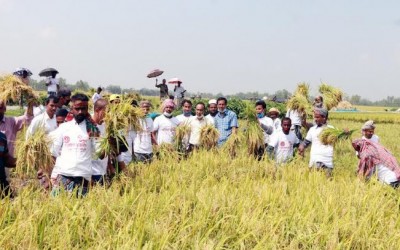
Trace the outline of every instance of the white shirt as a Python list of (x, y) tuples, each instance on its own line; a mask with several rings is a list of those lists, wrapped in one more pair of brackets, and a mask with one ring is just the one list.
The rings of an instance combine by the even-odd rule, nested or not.
[(174, 92), (174, 96), (177, 98), (183, 98), (183, 92), (186, 90), (181, 86), (179, 87), (177, 86)]
[(391, 170), (382, 164), (378, 164), (380, 165), (377, 165), (375, 171), (377, 170), (378, 180), (386, 184), (389, 184), (397, 181), (397, 178), (395, 172)]
[(212, 114), (209, 114), (205, 116), (208, 117), (206, 118), (213, 119), (215, 122), (215, 120), (213, 116), (210, 115)]
[(57, 130), (51, 151), (53, 156), (57, 158), (56, 164), (57, 172), (62, 175), (69, 176), (82, 177), (90, 181), (92, 173), (92, 158), (96, 152), (95, 146), (96, 140), (93, 138), (89, 138), (86, 128), (86, 122), (84, 121), (79, 124), (74, 120), (67, 122), (60, 125)]
[(129, 149), (125, 152), (121, 152), (119, 156), (118, 155), (118, 160), (119, 162), (123, 161), (126, 165), (129, 165), (132, 160), (133, 146), (134, 141), (136, 136), (136, 132), (134, 130), (130, 129), (125, 137), (128, 148)]
[(293, 148), (294, 144), (297, 144), (301, 142), (299, 140), (293, 131), (289, 131), (289, 134), (284, 134), (282, 130), (281, 130), (274, 132), (274, 133), (271, 137), (269, 145), (273, 147), (274, 147), (274, 153), (275, 159), (277, 163), (283, 163), (288, 161), (293, 158)]
[(50, 92), (57, 92), (57, 87), (59, 83), (58, 84), (58, 79), (50, 77), (49, 76), (46, 80), (46, 84), (50, 84), (49, 83), (51, 84), (47, 86), (47, 91)]
[(168, 118), (163, 115), (159, 115), (161, 116), (156, 117), (154, 121), (153, 128), (153, 132), (157, 131), (157, 144), (159, 145), (163, 143), (173, 144), (171, 143), (173, 143), (174, 135), (175, 137), (176, 128), (179, 124), (179, 121), (174, 117)]
[(180, 123), (186, 123), (193, 117), (195, 116), (192, 115), (188, 116), (184, 116), (184, 114), (179, 114), (181, 115), (176, 116), (176, 118), (179, 122)]
[(196, 117), (198, 116), (194, 116), (189, 119), (188, 124), (190, 126), (190, 130), (189, 143), (193, 145), (199, 145), (200, 143), (200, 136), (201, 128), (207, 125), (214, 125), (215, 123), (214, 119), (206, 116), (202, 119), (200, 120)]
[(274, 132), (277, 131), (281, 130), (282, 129), (281, 126), (281, 119), (279, 118), (275, 118), (275, 120), (273, 120), (274, 128)]
[(375, 143), (379, 143), (379, 137), (377, 135), (373, 134), (371, 138), (372, 139), (368, 139), (364, 136), (362, 136), (362, 139), (365, 139), (370, 140)]
[[(273, 121), (272, 119), (266, 116), (263, 117), (258, 119), (261, 124), (265, 126), (271, 127), (272, 129), (271, 133), (272, 131), (273, 133), (273, 125), (274, 127)], [(265, 144), (269, 143), (270, 135), (269, 136), (263, 128), (264, 142)]]
[[(310, 162), (309, 164), (311, 168), (314, 165), (318, 162), (322, 162), (326, 167), (333, 168), (333, 146), (331, 145), (325, 145), (320, 141), (319, 136), (322, 131), (326, 126), (322, 126), (318, 127), (319, 126), (315, 125), (314, 126), (310, 128), (305, 139), (311, 142)], [(332, 128), (332, 126), (328, 125), (327, 126)]]
[(94, 103), (99, 99), (103, 97), (102, 96), (96, 92), (95, 92), (92, 97), (93, 104)]
[(33, 107), (33, 113), (34, 117), (35, 117), (45, 112), (45, 107), (42, 105), (40, 105), (36, 107)]
[(45, 128), (44, 129), (46, 134), (48, 134), (56, 129), (57, 129), (56, 115), (53, 115), (53, 118), (50, 118), (47, 113), (45, 110), (45, 112), (33, 118), (33, 119), (26, 132), (26, 138), (27, 138), (33, 134), (35, 133), (35, 131), (41, 127)]
[[(107, 156), (102, 159), (92, 159), (92, 175), (105, 175), (107, 171), (108, 157), (109, 156)], [(100, 132), (100, 136), (104, 136), (105, 134), (105, 123), (103, 122), (102, 124), (98, 124), (97, 126)]]
[(292, 129), (293, 129), (295, 125), (301, 126), (302, 121), (301, 117), (302, 117), (300, 113), (295, 110), (291, 110), (289, 109), (286, 114), (286, 118), (287, 117), (291, 119)]
[(151, 137), (151, 133), (153, 130), (153, 121), (151, 118), (147, 117), (145, 119), (141, 119), (140, 122), (142, 129), (141, 131), (136, 131), (136, 135), (134, 139), (134, 151), (135, 153), (146, 154), (150, 154), (153, 152), (152, 145)]

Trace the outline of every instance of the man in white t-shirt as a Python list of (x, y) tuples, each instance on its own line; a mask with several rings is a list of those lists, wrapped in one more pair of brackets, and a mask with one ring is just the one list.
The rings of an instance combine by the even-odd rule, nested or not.
[(163, 114), (155, 118), (153, 125), (153, 131), (152, 133), (154, 137), (157, 141), (157, 145), (160, 145), (164, 143), (167, 144), (172, 144), (173, 142), (177, 126), (179, 125), (179, 121), (174, 117), (173, 118), (172, 113), (175, 107), (173, 100), (169, 99), (165, 99), (162, 105)]
[(47, 87), (47, 90), (48, 96), (52, 95), (56, 96), (59, 89), (59, 86), (58, 79), (56, 79), (56, 72), (52, 72), (52, 76), (51, 76), (47, 78), (45, 83)]
[(294, 148), (299, 146), (300, 141), (295, 134), (291, 129), (291, 122), (290, 118), (286, 117), (282, 121), (281, 126), (281, 130), (277, 130), (272, 134), (270, 142), (267, 149), (269, 154), (270, 158), (274, 158), (277, 164), (285, 163), (290, 161), (294, 155)]
[(200, 134), (202, 127), (209, 125), (214, 125), (215, 123), (214, 119), (211, 117), (204, 116), (205, 110), (205, 105), (203, 102), (199, 102), (196, 106), (195, 108), (196, 116), (193, 116), (189, 119), (188, 124), (190, 128), (190, 133), (188, 143), (189, 141), (188, 152), (188, 153), (192, 151), (200, 146)]
[(320, 134), (325, 127), (333, 127), (327, 124), (328, 112), (325, 108), (314, 108), (314, 117), (315, 125), (310, 128), (304, 141), (300, 144), (299, 149), (299, 154), (304, 157), (304, 150), (311, 144), (310, 160), (309, 164), (310, 168), (315, 168), (319, 170), (324, 170), (327, 176), (327, 177), (331, 177), (333, 168), (333, 152), (334, 150), (332, 145), (324, 145), (319, 138)]
[(372, 141), (376, 143), (379, 143), (379, 137), (374, 133), (375, 129), (375, 126), (373, 121), (372, 120), (368, 120), (362, 127), (362, 131), (363, 139), (367, 139)]
[(187, 91), (181, 86), (181, 82), (178, 82), (174, 89), (174, 98), (176, 106), (180, 106), (182, 101), (184, 98), (184, 93)]
[(186, 100), (186, 99), (182, 101), (182, 114), (176, 116), (176, 118), (179, 122), (181, 124), (185, 124), (192, 116), (193, 118), (192, 111), (192, 103), (190, 100)]
[(96, 92), (93, 94), (92, 99), (93, 103), (95, 103), (98, 99), (102, 98), (101, 91), (102, 93), (102, 88), (100, 87), (98, 87)]
[(153, 150), (152, 145), (156, 143), (155, 139), (152, 134), (153, 128), (153, 120), (147, 116), (149, 112), (151, 107), (151, 103), (145, 100), (140, 102), (140, 106), (146, 116), (145, 118), (141, 119), (140, 123), (142, 128), (141, 131), (136, 131), (135, 136), (133, 143), (134, 147), (133, 148), (134, 152), (135, 160), (139, 162), (150, 163), (153, 157)]
[(262, 100), (258, 100), (255, 105), (256, 115), (258, 119), (259, 124), (263, 131), (264, 141), (264, 146), (259, 148), (256, 156), (258, 160), (261, 160), (263, 157), (266, 149), (268, 145), (270, 139), (270, 135), (274, 132), (273, 125), (273, 120), (265, 115), (266, 103)]
[(46, 109), (45, 112), (35, 117), (34, 118), (28, 128), (26, 132), (26, 138), (27, 138), (35, 133), (39, 128), (43, 128), (44, 129), (46, 134), (48, 134), (53, 131), (58, 127), (57, 124), (56, 117), (55, 112), (56, 114), (57, 105), (59, 100), (58, 97), (54, 96), (48, 96), (45, 102), (46, 106), (45, 105)]

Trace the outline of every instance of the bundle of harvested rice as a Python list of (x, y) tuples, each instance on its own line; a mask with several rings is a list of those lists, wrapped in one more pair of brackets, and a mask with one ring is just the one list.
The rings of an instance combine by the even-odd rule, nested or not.
[(294, 110), (295, 110), (300, 113), (303, 113), (310, 114), (312, 109), (311, 104), (309, 100), (309, 85), (305, 83), (299, 83), (294, 93), (287, 103), (287, 109)]
[(342, 101), (343, 93), (340, 89), (334, 87), (324, 83), (322, 83), (319, 87), (319, 91), (322, 95), (324, 100), (324, 104), (328, 110), (329, 110), (335, 107)]
[(240, 135), (237, 133), (232, 133), (229, 137), (227, 141), (223, 144), (222, 149), (222, 150), (228, 154), (231, 158), (236, 157), (237, 154), (237, 150), (241, 140)]
[(219, 131), (216, 129), (214, 125), (210, 124), (211, 125), (206, 125), (201, 128), (200, 131), (200, 146), (208, 150), (214, 148), (217, 144), (219, 137)]
[(333, 145), (338, 142), (341, 141), (345, 140), (350, 139), (352, 134), (355, 130), (340, 129), (329, 127), (327, 127), (323, 129), (319, 136), (319, 138), (324, 145)]
[(11, 100), (15, 102), (19, 101), (22, 95), (26, 97), (28, 99), (38, 99), (38, 96), (34, 91), (31, 86), (28, 85), (22, 82), (17, 76), (11, 75), (5, 75), (7, 76), (0, 77), (0, 100), (5, 100), (3, 101)]
[(164, 143), (154, 148), (154, 151), (156, 156), (158, 160), (179, 160), (180, 158), (180, 154), (177, 152), (172, 144), (168, 144)]
[(308, 98), (309, 96), (309, 85), (304, 82), (303, 83), (299, 83), (295, 91), (295, 94), (299, 94), (304, 96)]
[(17, 159), (16, 164), (16, 171), (17, 175), (21, 178), (34, 177), (39, 169), (42, 169), (45, 174), (50, 175), (52, 169), (54, 165), (54, 162), (50, 150), (51, 140), (45, 132), (44, 128), (38, 128), (35, 132), (26, 139), (25, 138), (25, 133), (23, 132), (19, 138), (16, 143), (16, 155)]
[(246, 144), (248, 148), (248, 153), (251, 155), (257, 156), (257, 154), (260, 148), (265, 148), (263, 131), (259, 124), (254, 122), (249, 122), (247, 128), (245, 132)]
[(186, 145), (187, 145), (191, 129), (189, 125), (185, 123), (184, 123), (175, 128), (176, 129), (174, 139), (174, 144), (176, 149), (181, 152), (184, 151)]
[[(106, 114), (104, 120), (106, 126), (105, 131), (105, 136), (100, 141), (100, 148), (99, 152), (104, 152), (107, 154), (112, 154), (116, 155), (120, 150), (120, 146), (126, 144), (125, 135), (128, 134), (129, 130), (140, 131), (142, 130), (141, 124), (140, 122), (144, 115), (143, 111), (140, 108), (131, 106), (132, 100), (130, 99), (123, 99), (120, 103), (116, 104), (109, 104), (107, 107)], [(129, 145), (124, 145), (127, 147)]]

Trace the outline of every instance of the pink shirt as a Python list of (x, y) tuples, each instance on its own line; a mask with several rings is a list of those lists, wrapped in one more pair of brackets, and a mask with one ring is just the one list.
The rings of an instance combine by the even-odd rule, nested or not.
[(12, 156), (14, 156), (14, 146), (17, 132), (21, 130), (26, 123), (27, 127), (33, 118), (33, 116), (29, 116), (26, 114), (23, 115), (18, 117), (3, 117), (3, 120), (0, 121), (0, 131), (6, 134), (8, 143), (9, 153)]

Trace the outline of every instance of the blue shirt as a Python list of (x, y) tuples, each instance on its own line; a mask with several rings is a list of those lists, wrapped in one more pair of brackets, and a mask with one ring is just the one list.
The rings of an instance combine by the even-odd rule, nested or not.
[(215, 125), (218, 130), (220, 134), (220, 136), (218, 140), (218, 146), (220, 146), (227, 141), (232, 132), (232, 128), (234, 127), (238, 128), (238, 123), (237, 116), (234, 112), (229, 110), (225, 110), (222, 114), (219, 111), (217, 114), (214, 118), (215, 120)]

